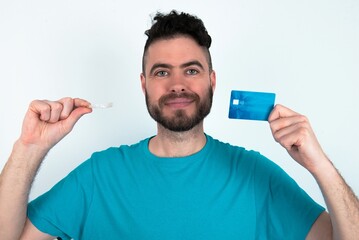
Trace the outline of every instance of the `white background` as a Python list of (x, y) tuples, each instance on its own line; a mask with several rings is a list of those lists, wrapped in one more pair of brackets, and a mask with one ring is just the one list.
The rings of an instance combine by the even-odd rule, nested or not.
[(267, 122), (231, 120), (227, 116), (231, 89), (275, 92), (280, 103), (308, 116), (325, 151), (357, 194), (359, 193), (358, 126), (359, 34), (359, 2), (355, 0), (303, 0), (299, 1), (277, 0), (246, 0), (214, 1), (204, 0), (158, 1), (73, 0), (57, 1), (40, 0), (26, 1), (15, 0), (11, 1), (0, 0), (0, 111), (1, 116), (0, 133), (0, 168), (4, 167), (14, 142), (20, 134), (22, 120), (31, 99), (57, 99), (67, 96), (84, 98), (97, 103), (114, 102), (113, 109), (97, 110), (81, 119), (73, 131), (48, 154), (35, 181), (31, 195), (31, 199), (46, 191), (70, 171), (90, 156), (92, 152), (119, 145), (135, 143), (144, 138), (156, 134), (155, 124), (148, 115), (140, 86), (141, 58), (145, 39), (144, 31), (151, 26), (151, 16), (158, 10), (167, 12), (173, 9), (189, 12), (202, 18), (213, 39), (211, 50), (214, 67), (217, 73), (217, 85), (212, 112), (205, 122), (206, 133), (223, 141), (259, 151), (281, 166), (319, 203), (324, 204), (319, 188), (309, 173), (289, 157), (285, 150), (273, 140)]

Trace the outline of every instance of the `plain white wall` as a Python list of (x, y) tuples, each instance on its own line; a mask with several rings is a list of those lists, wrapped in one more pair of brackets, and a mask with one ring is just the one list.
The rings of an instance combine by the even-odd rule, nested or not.
[(4, 1), (0, 3), (0, 109), (1, 113), (0, 136), (0, 168), (3, 167), (20, 132), (22, 120), (28, 105), (32, 99), (57, 99), (65, 96), (80, 97), (99, 103), (112, 101), (115, 105), (112, 109), (98, 110), (80, 120), (73, 131), (49, 153), (35, 181), (31, 195), (31, 199), (47, 190), (74, 168), (89, 157), (92, 152), (123, 144), (131, 144), (156, 133), (155, 124), (148, 115), (140, 86), (141, 58), (145, 39), (144, 31), (151, 26), (150, 16), (158, 10), (167, 12), (174, 9), (195, 14), (203, 19), (213, 39), (212, 52), (214, 68), (217, 73), (217, 85), (212, 112), (205, 122), (205, 128), (207, 133), (226, 142), (257, 150), (280, 165), (319, 203), (325, 203), (313, 178), (300, 166), (290, 158), (284, 149), (274, 142), (266, 122), (232, 120), (228, 119), (229, 94), (232, 89), (276, 92), (278, 102), (308, 116), (324, 149), (356, 193), (359, 193), (358, 169), (359, 165), (357, 154), (359, 130), (357, 122), (359, 115), (357, 104), (359, 72), (359, 2), (355, 0), (303, 0), (299, 1), (277, 0), (232, 0), (228, 1), (186, 0), (173, 2), (156, 0), (148, 1), (82, 0), (74, 1), (20, 0)]

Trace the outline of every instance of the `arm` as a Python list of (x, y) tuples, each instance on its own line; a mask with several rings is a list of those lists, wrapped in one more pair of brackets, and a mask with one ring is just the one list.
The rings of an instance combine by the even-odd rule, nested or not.
[(306, 117), (280, 105), (276, 105), (268, 119), (274, 138), (278, 142), (287, 150), (291, 157), (308, 170), (316, 180), (323, 194), (329, 213), (324, 212), (317, 220), (308, 234), (307, 239), (354, 239), (359, 235), (359, 200), (351, 189), (340, 175), (323, 151)]
[[(27, 219), (27, 203), (31, 185), (42, 162), (49, 150), (71, 131), (73, 127), (80, 117), (87, 113), (92, 112), (87, 101), (79, 99), (63, 98), (56, 102), (35, 100), (31, 103), (24, 119), (22, 130), (20, 137), (15, 143), (11, 154), (0, 176), (0, 236), (4, 239), (19, 239), (23, 232), (30, 236), (34, 233), (37, 234), (32, 224), (26, 223)], [(36, 234), (34, 239), (52, 239), (47, 235), (42, 233), (41, 238)], [(26, 239), (31, 239), (27, 236)]]

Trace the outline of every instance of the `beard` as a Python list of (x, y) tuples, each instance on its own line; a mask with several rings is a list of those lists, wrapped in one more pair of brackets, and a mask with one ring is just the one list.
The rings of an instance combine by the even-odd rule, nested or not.
[[(165, 128), (172, 131), (177, 132), (182, 132), (190, 130), (201, 122), (210, 112), (212, 104), (213, 96), (213, 91), (211, 87), (209, 87), (206, 94), (202, 101), (198, 94), (185, 92), (181, 93), (170, 93), (161, 97), (158, 102), (158, 105), (154, 104), (150, 102), (150, 98), (146, 90), (145, 92), (146, 104), (148, 111), (150, 115), (154, 120)], [(190, 117), (186, 112), (186, 111), (181, 109), (175, 110), (174, 115), (169, 117), (164, 116), (163, 112), (163, 108), (168, 100), (172, 100), (177, 98), (185, 98), (193, 100), (195, 104), (196, 108), (194, 113)]]

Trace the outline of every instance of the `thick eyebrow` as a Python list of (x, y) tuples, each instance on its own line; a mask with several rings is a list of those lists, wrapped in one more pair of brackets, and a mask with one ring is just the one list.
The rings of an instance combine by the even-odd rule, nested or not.
[(185, 68), (190, 66), (195, 65), (199, 67), (203, 70), (204, 70), (204, 68), (202, 64), (198, 61), (196, 60), (192, 60), (194, 61), (190, 61), (186, 63), (182, 64), (181, 63), (181, 68)]
[[(173, 68), (173, 66), (169, 64), (161, 63), (157, 63), (153, 65), (150, 70), (150, 75), (152, 75), (155, 70), (155, 69), (160, 68), (164, 68), (169, 69)], [(184, 63), (180, 65), (180, 68), (185, 68), (190, 66), (195, 65), (199, 67), (203, 70), (204, 70), (204, 68), (202, 64), (198, 61), (196, 60), (192, 60), (194, 61), (191, 61)]]
[(153, 65), (150, 70), (150, 75), (152, 75), (155, 70), (155, 69), (160, 68), (165, 68), (169, 69), (174, 67), (173, 66), (169, 64), (161, 63), (157, 63)]

